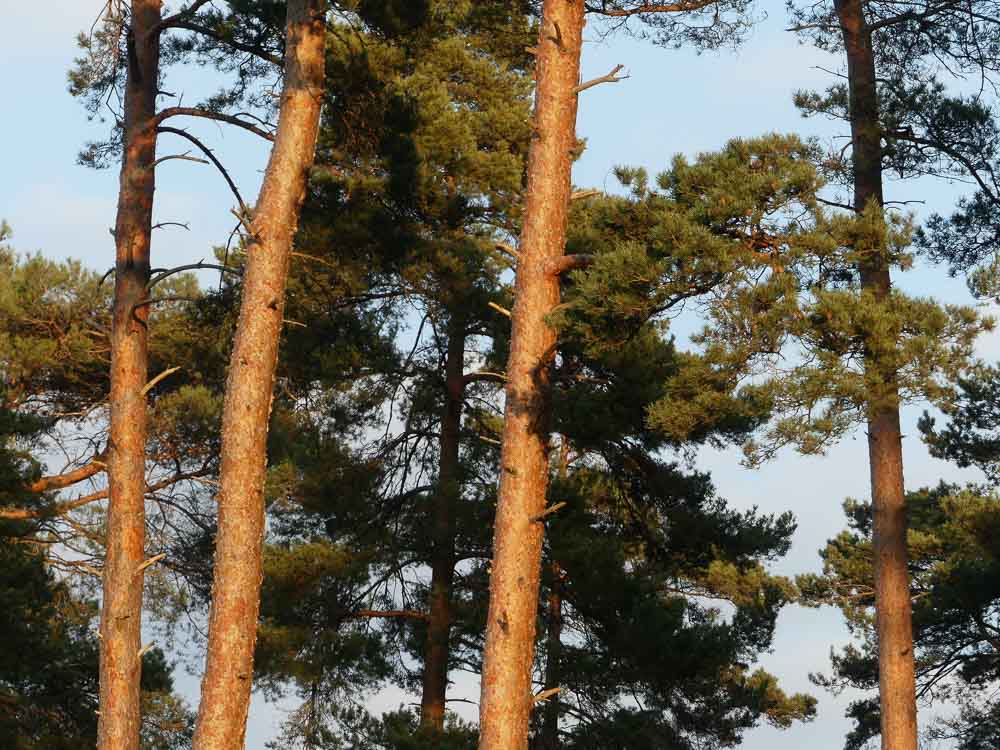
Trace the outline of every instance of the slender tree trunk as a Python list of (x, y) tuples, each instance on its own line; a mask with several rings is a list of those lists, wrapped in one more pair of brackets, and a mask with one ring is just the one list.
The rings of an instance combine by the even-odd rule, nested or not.
[(494, 550), (481, 691), (479, 747), (483, 750), (516, 750), (526, 747), (530, 712), (532, 707), (531, 680), (543, 535), (543, 525), (536, 520), (544, 508), (548, 477), (550, 371), (557, 337), (545, 318), (560, 301), (559, 278), (546, 264), (563, 254), (571, 186), (571, 153), (576, 146), (575, 126), (584, 12), (584, 0), (545, 0), (537, 53), (534, 135), (529, 154), (527, 189), (517, 271), (507, 383), (499, 494), (494, 531)]
[(277, 132), (252, 223), (254, 236), (249, 247), (240, 312), (229, 367), (223, 411), (218, 530), (206, 666), (193, 745), (194, 750), (237, 750), (243, 747), (253, 671), (253, 659), (260, 602), (267, 434), (285, 299), (285, 287), (293, 238), (306, 188), (308, 171), (314, 158), (325, 69), (325, 28), (322, 0), (288, 0), (284, 81)]
[[(553, 689), (559, 687), (561, 678), (560, 662), (562, 653), (562, 570), (558, 562), (552, 562), (549, 569), (552, 579), (547, 600), (547, 626), (545, 680), (545, 689)], [(560, 745), (559, 738), (559, 694), (555, 693), (547, 699), (544, 705), (540, 745), (543, 750), (558, 750)]]
[(155, 180), (156, 131), (154, 122), (159, 63), (159, 37), (153, 30), (161, 17), (161, 0), (133, 0), (128, 32), (123, 155), (115, 232), (116, 265), (111, 348), (110, 425), (108, 455), (109, 498), (101, 621), (98, 745), (99, 750), (135, 750), (139, 747), (140, 713), (142, 574), (137, 571), (144, 560), (145, 520), (144, 510), (147, 413), (143, 389), (147, 379), (147, 307), (135, 307), (145, 297), (150, 268), (150, 241)]
[(450, 321), (447, 345), (445, 410), (442, 417), (438, 479), (432, 507), (432, 572), (421, 703), (421, 723), (424, 728), (436, 732), (443, 732), (448, 678), (449, 639), (452, 616), (451, 608), (455, 562), (455, 506), (460, 494), (459, 462), (460, 432), (465, 387), (464, 374), (465, 328), (463, 320), (455, 316)]
[[(874, 526), (873, 540), (874, 552), (882, 748), (886, 750), (916, 750), (918, 742), (911, 604), (907, 563), (907, 527), (898, 393), (893, 388), (889, 393), (878, 394), (869, 411), (868, 432)], [(881, 161), (881, 145), (875, 65), (870, 31), (864, 20), (862, 0), (837, 0), (836, 7), (842, 28), (847, 53), (852, 141), (855, 176), (855, 208), (859, 213), (874, 202), (881, 208), (883, 201)], [(890, 270), (884, 258), (873, 257), (860, 266), (861, 285), (881, 299), (887, 298), (891, 290)], [(882, 364), (869, 358), (865, 367), (879, 369)]]

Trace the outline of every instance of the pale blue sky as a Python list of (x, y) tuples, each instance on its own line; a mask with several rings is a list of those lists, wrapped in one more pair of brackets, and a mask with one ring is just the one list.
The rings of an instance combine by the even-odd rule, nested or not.
[[(620, 83), (598, 87), (582, 94), (578, 130), (589, 146), (575, 170), (575, 183), (588, 187), (610, 187), (615, 164), (641, 165), (656, 173), (674, 153), (716, 149), (729, 138), (775, 131), (831, 136), (839, 131), (833, 124), (800, 119), (790, 101), (793, 89), (826, 86), (831, 77), (814, 67), (838, 68), (837, 61), (800, 44), (784, 30), (784, 3), (772, 2), (760, 6), (771, 14), (740, 50), (701, 54), (663, 49), (619, 35), (609, 41), (587, 43), (583, 64), (585, 78), (600, 75), (622, 62), (632, 77)], [(88, 28), (103, 6), (100, 0), (59, 0), (39, 7), (19, 0), (0, 0), (0, 216), (13, 225), (17, 249), (80, 259), (101, 270), (113, 263), (113, 247), (108, 230), (114, 222), (118, 169), (96, 172), (74, 165), (75, 155), (84, 141), (103, 135), (103, 126), (88, 122), (81, 106), (66, 93), (66, 72), (75, 53), (74, 34)], [(777, 567), (786, 574), (818, 569), (817, 549), (843, 526), (840, 504), (846, 496), (868, 497), (868, 472), (863, 435), (845, 440), (824, 458), (804, 458), (788, 453), (756, 472), (743, 470), (735, 453), (704, 452), (699, 467), (711, 471), (722, 495), (741, 508), (756, 505), (769, 513), (793, 509), (800, 523), (791, 554)], [(834, 699), (808, 684), (806, 673), (827, 669), (829, 648), (848, 637), (837, 611), (788, 608), (780, 617), (774, 652), (763, 663), (782, 678), (785, 689), (813, 691), (820, 700), (818, 720), (783, 732), (764, 727), (749, 733), (743, 746), (751, 750), (840, 750), (847, 724), (842, 715), (849, 696)], [(155, 215), (158, 221), (190, 221), (191, 231), (165, 230), (154, 237), (154, 265), (180, 264), (211, 256), (211, 247), (223, 241), (232, 225), (230, 194), (212, 168), (174, 160), (159, 169)], [(250, 201), (256, 194), (267, 145), (246, 134), (198, 122), (191, 128), (217, 150)], [(907, 484), (909, 488), (969, 476), (930, 458), (915, 434), (916, 408), (904, 413)], [(956, 301), (968, 301), (963, 285), (936, 268), (907, 274), (901, 280), (906, 288)], [(891, 199), (928, 198), (930, 206), (946, 211), (958, 187), (889, 185)], [(278, 714), (257, 701), (252, 713), (247, 747), (262, 749)], [(189, 102), (211, 87), (204, 71), (168, 78), (167, 90), (184, 91)], [(196, 703), (197, 680), (181, 676), (181, 686)], [(983, 351), (995, 355), (999, 350), (995, 339), (984, 342)], [(392, 708), (403, 698), (389, 693), (383, 703)], [(161, 154), (184, 150), (163, 144)]]

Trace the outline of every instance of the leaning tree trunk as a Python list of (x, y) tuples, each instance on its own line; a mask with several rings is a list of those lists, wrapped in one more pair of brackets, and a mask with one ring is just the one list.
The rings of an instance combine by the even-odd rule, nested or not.
[(143, 390), (147, 379), (147, 307), (138, 305), (145, 298), (150, 269), (150, 243), (154, 189), (156, 139), (155, 110), (159, 64), (159, 35), (154, 31), (161, 18), (161, 0), (133, 0), (127, 36), (127, 74), (125, 97), (123, 156), (115, 231), (116, 257), (111, 352), (110, 395), (110, 426), (107, 459), (109, 498), (100, 633), (100, 686), (98, 728), (98, 750), (136, 750), (139, 746), (140, 719), (141, 627), (145, 525), (144, 509), (147, 414)]
[(494, 549), (481, 690), (479, 747), (483, 750), (515, 750), (526, 747), (532, 699), (531, 682), (543, 534), (539, 517), (544, 508), (548, 477), (550, 371), (557, 336), (545, 319), (560, 301), (559, 278), (552, 265), (564, 252), (568, 207), (570, 199), (572, 153), (576, 146), (575, 126), (584, 12), (584, 0), (545, 0), (537, 50), (536, 99), (533, 120), (534, 135), (530, 149), (522, 234), (520, 238), (507, 380), (499, 494), (494, 531)]
[(262, 574), (266, 446), (291, 247), (315, 150), (325, 69), (325, 24), (321, 0), (288, 0), (284, 81), (277, 132), (253, 219), (238, 322), (229, 367), (223, 411), (218, 528), (206, 666), (193, 745), (194, 750), (236, 750), (243, 747), (251, 687)]
[(451, 609), (455, 560), (455, 511), (460, 493), (459, 464), (460, 432), (465, 387), (464, 372), (465, 333), (464, 321), (453, 315), (449, 325), (445, 378), (445, 406), (441, 426), (439, 469), (432, 510), (432, 572), (424, 660), (421, 708), (421, 726), (432, 732), (441, 733), (444, 727), (448, 678), (449, 638), (452, 619)]
[[(911, 604), (907, 558), (907, 527), (898, 392), (893, 386), (885, 393), (876, 394), (869, 408), (868, 433), (874, 526), (873, 537), (875, 576), (876, 621), (879, 652), (879, 680), (882, 750), (916, 750), (918, 744)], [(836, 7), (843, 33), (848, 63), (851, 129), (855, 179), (854, 208), (860, 213), (873, 204), (882, 207), (881, 135), (875, 65), (870, 28), (865, 23), (861, 0), (837, 0)], [(887, 299), (891, 291), (890, 269), (883, 256), (874, 255), (859, 266), (862, 288), (881, 300)], [(885, 365), (868, 355), (865, 368), (878, 371)]]

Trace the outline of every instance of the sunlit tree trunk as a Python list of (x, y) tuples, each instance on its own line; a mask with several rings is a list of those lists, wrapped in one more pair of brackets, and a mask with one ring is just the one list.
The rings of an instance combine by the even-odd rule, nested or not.
[(479, 747), (483, 750), (516, 750), (526, 747), (530, 712), (532, 707), (531, 682), (543, 534), (543, 526), (537, 519), (544, 509), (549, 469), (550, 373), (557, 337), (545, 318), (560, 301), (559, 278), (547, 264), (564, 254), (568, 206), (570, 200), (572, 153), (576, 147), (575, 126), (584, 12), (583, 0), (545, 0), (537, 48), (536, 95), (525, 202), (512, 317), (511, 349), (508, 364), (499, 496), (494, 531), (494, 549), (481, 690)]
[[(868, 430), (874, 529), (873, 535), (879, 668), (882, 746), (884, 750), (916, 750), (918, 744), (911, 607), (907, 561), (907, 527), (898, 393), (893, 389), (889, 393), (878, 394), (869, 411)], [(855, 187), (854, 196), (855, 209), (860, 212), (874, 203), (881, 208), (883, 201), (881, 158), (881, 131), (878, 107), (876, 69), (870, 30), (865, 22), (861, 0), (837, 0), (836, 9), (841, 23), (847, 56)], [(874, 255), (860, 266), (861, 286), (883, 300), (891, 294), (890, 267), (883, 257)], [(877, 370), (885, 366), (870, 356), (866, 362), (866, 368)]]
[(116, 260), (111, 346), (110, 425), (107, 459), (109, 497), (101, 621), (98, 745), (99, 750), (136, 750), (139, 745), (140, 714), (141, 628), (143, 577), (139, 569), (144, 560), (145, 518), (144, 512), (147, 414), (143, 391), (147, 378), (147, 306), (138, 306), (145, 297), (150, 268), (150, 241), (155, 183), (156, 134), (155, 113), (159, 64), (159, 35), (154, 31), (161, 18), (161, 0), (133, 0), (128, 22), (123, 134), (123, 156), (115, 230)]
[(194, 750), (237, 750), (243, 747), (251, 687), (262, 574), (266, 444), (291, 248), (316, 145), (325, 68), (325, 26), (322, 0), (288, 0), (284, 81), (277, 132), (253, 218), (238, 322), (230, 362), (223, 410), (220, 479), (218, 498), (218, 528), (206, 664), (193, 746)]

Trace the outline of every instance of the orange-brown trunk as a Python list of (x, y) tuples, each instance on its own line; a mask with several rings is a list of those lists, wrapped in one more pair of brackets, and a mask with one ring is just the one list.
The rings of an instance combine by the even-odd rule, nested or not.
[[(879, 648), (879, 682), (882, 750), (917, 750), (918, 742), (911, 604), (907, 558), (907, 527), (898, 392), (892, 391), (876, 395), (869, 414), (868, 431), (874, 527), (873, 539), (875, 575), (876, 625)], [(847, 54), (852, 142), (855, 177), (854, 207), (859, 213), (873, 202), (882, 206), (881, 136), (875, 62), (870, 31), (865, 22), (862, 0), (837, 0), (835, 4), (842, 29)], [(861, 285), (882, 300), (891, 293), (890, 269), (883, 257), (874, 257), (860, 266)], [(881, 363), (869, 356), (865, 367), (880, 369)]]
[(136, 307), (145, 298), (150, 266), (150, 241), (155, 180), (156, 131), (154, 122), (159, 62), (159, 36), (153, 31), (161, 16), (161, 0), (133, 0), (128, 33), (123, 156), (115, 231), (116, 257), (111, 349), (110, 426), (107, 459), (109, 498), (100, 633), (100, 686), (98, 728), (98, 750), (138, 750), (140, 725), (141, 625), (143, 575), (137, 571), (144, 560), (145, 520), (144, 512), (147, 415), (143, 389), (147, 379), (147, 306)]
[(543, 526), (537, 519), (544, 508), (548, 477), (550, 371), (557, 336), (545, 319), (560, 300), (558, 276), (545, 268), (547, 262), (564, 254), (568, 206), (570, 198), (572, 153), (576, 147), (575, 126), (584, 12), (584, 0), (545, 0), (537, 50), (534, 134), (529, 153), (528, 180), (512, 314), (511, 348), (508, 363), (500, 484), (494, 532), (494, 551), (481, 690), (479, 747), (483, 750), (517, 750), (526, 747), (532, 699), (531, 670), (533, 661), (543, 534)]
[(243, 747), (251, 687), (262, 574), (266, 444), (291, 248), (316, 144), (325, 67), (325, 26), (321, 0), (288, 0), (284, 84), (277, 132), (254, 215), (239, 316), (230, 362), (223, 410), (218, 529), (206, 665), (193, 744), (194, 750), (238, 750)]

